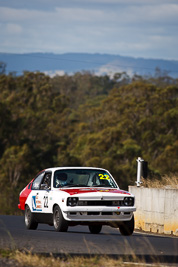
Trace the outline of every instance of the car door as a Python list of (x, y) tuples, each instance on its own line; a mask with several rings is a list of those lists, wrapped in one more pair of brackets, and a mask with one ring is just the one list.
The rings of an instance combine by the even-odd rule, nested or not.
[(32, 184), (32, 191), (30, 195), (31, 199), (29, 200), (31, 205), (30, 204), (32, 212), (38, 213), (36, 212), (42, 212), (43, 198), (43, 193), (41, 189), (40, 188), (42, 183), (43, 177), (44, 179), (45, 172), (43, 172), (39, 174), (34, 180)]
[(45, 213), (50, 213), (51, 207), (50, 208), (51, 201), (49, 200), (53, 199), (51, 197), (52, 192), (51, 191), (51, 181), (52, 173), (50, 172), (46, 172), (42, 180), (42, 182), (40, 186), (39, 195), (40, 201), (41, 199), (42, 207), (42, 212)]

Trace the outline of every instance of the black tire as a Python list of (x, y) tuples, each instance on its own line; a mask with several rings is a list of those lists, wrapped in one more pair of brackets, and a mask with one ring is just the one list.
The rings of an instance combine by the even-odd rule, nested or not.
[(34, 216), (30, 209), (28, 205), (26, 205), (25, 210), (25, 225), (27, 229), (36, 230), (38, 226), (38, 222), (35, 221)]
[(95, 234), (99, 234), (100, 233), (102, 229), (102, 225), (89, 225), (88, 228), (89, 226), (90, 233)]
[(134, 215), (130, 221), (121, 222), (123, 223), (119, 225), (119, 229), (121, 234), (125, 236), (129, 236), (133, 234), (134, 230)]
[(67, 232), (68, 228), (68, 222), (64, 219), (60, 208), (58, 207), (60, 206), (55, 206), (53, 213), (53, 223), (55, 230), (55, 231), (60, 232)]

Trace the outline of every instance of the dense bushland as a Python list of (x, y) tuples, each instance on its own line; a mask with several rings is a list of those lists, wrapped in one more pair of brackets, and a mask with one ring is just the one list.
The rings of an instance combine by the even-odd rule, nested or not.
[(136, 75), (131, 78), (125, 73), (116, 73), (112, 79), (107, 75), (99, 77), (89, 72), (77, 73), (71, 76), (67, 75), (50, 77), (42, 73), (35, 73), (25, 72), (21, 77), (13, 74), (6, 75), (2, 73), (0, 77), (0, 213), (17, 213), (18, 196), (21, 189), (42, 169), (54, 166), (94, 166), (109, 169), (121, 187), (127, 189), (128, 184), (133, 184), (136, 179), (136, 159), (139, 155), (149, 162), (150, 177), (163, 175), (178, 172), (178, 79), (173, 79), (168, 76), (156, 75), (152, 77), (141, 77)]

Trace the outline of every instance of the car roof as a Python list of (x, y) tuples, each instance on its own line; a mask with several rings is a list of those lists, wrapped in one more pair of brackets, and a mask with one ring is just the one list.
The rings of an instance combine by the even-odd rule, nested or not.
[(106, 169), (94, 167), (53, 167), (45, 169), (45, 171), (52, 171), (53, 172), (57, 170), (62, 170), (66, 169), (64, 170), (69, 169), (69, 170), (72, 169), (89, 169), (93, 170), (91, 169), (95, 170), (99, 170), (108, 171)]

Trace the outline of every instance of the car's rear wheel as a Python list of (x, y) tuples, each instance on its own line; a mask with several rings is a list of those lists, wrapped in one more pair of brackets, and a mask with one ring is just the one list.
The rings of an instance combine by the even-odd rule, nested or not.
[(91, 233), (94, 234), (99, 234), (101, 232), (102, 226), (103, 225), (90, 225), (88, 226)]
[(60, 210), (59, 206), (55, 206), (54, 208), (53, 217), (53, 221), (54, 227), (57, 232), (66, 232), (68, 229), (68, 223), (64, 218), (62, 214), (61, 209)]
[(134, 215), (130, 221), (126, 221), (122, 222), (119, 226), (120, 233), (125, 236), (128, 236), (133, 234), (134, 230)]
[(26, 205), (25, 210), (25, 224), (27, 229), (29, 229), (36, 230), (38, 226), (38, 222), (35, 221), (34, 216), (30, 209), (28, 205)]

